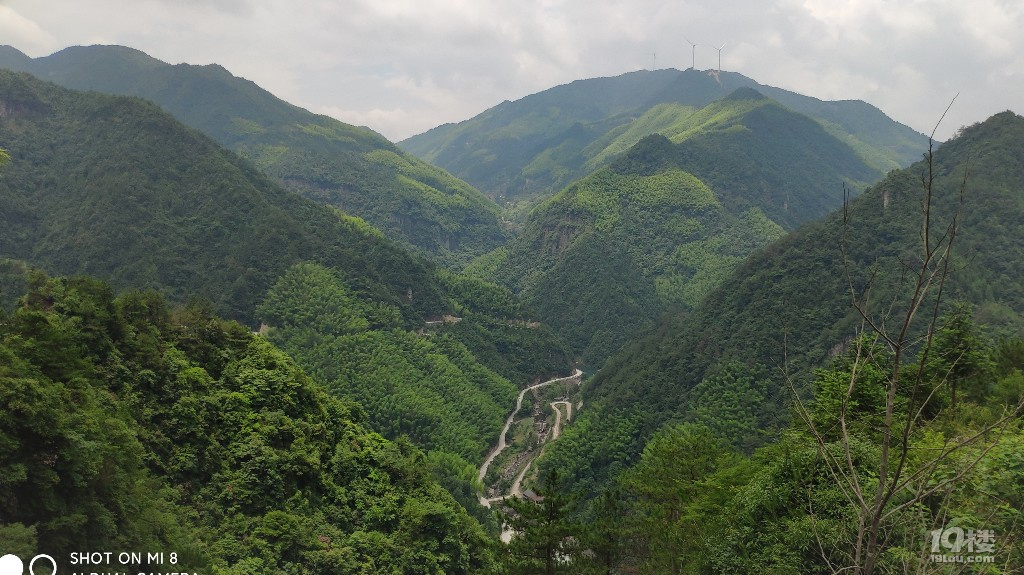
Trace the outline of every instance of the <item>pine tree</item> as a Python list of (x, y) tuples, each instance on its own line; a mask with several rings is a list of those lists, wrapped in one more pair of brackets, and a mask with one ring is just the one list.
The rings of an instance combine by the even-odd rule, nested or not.
[(505, 502), (512, 512), (507, 519), (508, 526), (514, 533), (507, 549), (506, 562), (506, 572), (510, 574), (534, 575), (539, 574), (550, 575), (575, 572), (571, 564), (577, 557), (577, 545), (574, 536), (579, 531), (577, 525), (569, 518), (576, 499), (564, 492), (562, 479), (554, 468), (543, 474), (534, 498), (508, 498)]

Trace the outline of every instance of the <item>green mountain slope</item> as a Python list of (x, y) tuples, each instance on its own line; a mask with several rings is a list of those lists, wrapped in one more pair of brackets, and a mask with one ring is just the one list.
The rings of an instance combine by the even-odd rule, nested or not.
[[(470, 484), (476, 467), (496, 439), (520, 386), (538, 378), (565, 373), (569, 367), (568, 353), (545, 326), (528, 327), (510, 293), (495, 286), (483, 286), (469, 279), (445, 278), (446, 285), (466, 303), (457, 303), (458, 316), (447, 316), (454, 324), (438, 320), (414, 331), (405, 329), (399, 308), (359, 297), (342, 274), (313, 263), (297, 264), (280, 277), (257, 310), (268, 338), (294, 357), (310, 374), (341, 396), (357, 401), (365, 408), (373, 428), (390, 438), (406, 437), (425, 450), (442, 471), (446, 484), (466, 507), (489, 517), (478, 505)], [(506, 310), (485, 309), (479, 297), (474, 300), (459, 292), (467, 282), (515, 305)]]
[[(246, 162), (148, 102), (134, 98), (71, 91), (25, 75), (0, 70), (0, 138), (9, 148), (11, 161), (0, 170), (0, 301), (5, 306), (24, 286), (24, 261), (54, 274), (87, 274), (111, 280), (118, 289), (153, 288), (181, 303), (197, 297), (211, 301), (217, 311), (262, 328), (320, 382), (342, 397), (364, 402), (370, 425), (390, 438), (411, 437), (428, 453), (434, 472), (466, 508), (479, 511), (480, 519), (494, 522), (477, 504), (472, 489), (473, 468), (495, 439), (519, 385), (541, 376), (565, 373), (570, 363), (563, 344), (548, 329), (520, 327), (533, 319), (504, 288), (445, 272), (402, 249), (364, 221), (289, 193)], [(426, 320), (456, 314), (463, 320), (456, 326), (424, 327)]]
[(635, 72), (616, 77), (583, 80), (549, 89), (514, 102), (505, 102), (473, 118), (457, 124), (447, 124), (400, 142), (401, 147), (455, 174), (495, 198), (509, 199), (542, 197), (553, 194), (572, 181), (592, 171), (645, 136), (662, 132), (699, 109), (741, 88), (753, 88), (793, 110), (813, 118), (833, 136), (849, 144), (877, 173), (873, 180), (889, 169), (905, 166), (918, 159), (927, 139), (909, 128), (895, 122), (870, 105), (859, 101), (826, 102), (757, 83), (739, 74), (725, 72), (660, 70)]
[(824, 216), (842, 201), (844, 184), (852, 190), (858, 190), (876, 180), (879, 175), (849, 145), (835, 138), (809, 117), (793, 112), (752, 89), (740, 88), (726, 97), (702, 108), (665, 135), (678, 144), (675, 151), (679, 165), (721, 191), (724, 202), (736, 209), (759, 207), (773, 220), (789, 230), (806, 221)]
[(779, 236), (783, 231), (756, 209), (733, 215), (703, 182), (676, 167), (650, 174), (620, 173), (607, 168), (573, 185), (532, 212), (522, 236), (511, 245), (497, 276), (522, 290), (524, 299), (574, 346), (590, 366), (598, 364), (664, 310), (694, 306), (722, 275), (749, 253)]
[(761, 248), (801, 222), (822, 215), (843, 199), (843, 182), (857, 187), (874, 173), (850, 147), (829, 135), (820, 125), (750, 90), (743, 89), (695, 113), (693, 122), (678, 125), (679, 130), (693, 132), (676, 145), (661, 135), (648, 136), (606, 167), (573, 184), (530, 212), (521, 235), (500, 254), (492, 276), (522, 293), (525, 300), (569, 340), (591, 366), (597, 366), (639, 330), (652, 324), (664, 311), (692, 309), (749, 254)]
[[(0, 462), (0, 536), (5, 552), (28, 557), (43, 551), (58, 560), (58, 573), (74, 570), (70, 555), (85, 550), (163, 552), (162, 564), (130, 568), (226, 574), (430, 572), (467, 573), (484, 571), (492, 561), (486, 533), (431, 476), (425, 455), (406, 441), (392, 442), (369, 430), (361, 408), (331, 396), (283, 353), (241, 325), (216, 318), (197, 307), (170, 308), (157, 293), (133, 291), (114, 299), (110, 286), (88, 279), (47, 280), (37, 274), (16, 313), (0, 312)], [(89, 566), (108, 573), (126, 567), (113, 561)]]
[[(695, 394), (709, 398), (691, 421), (670, 423), (660, 428), (647, 443), (637, 462), (583, 505), (560, 469), (549, 469), (531, 486), (544, 501), (515, 500), (513, 524), (520, 533), (508, 548), (507, 562), (522, 572), (543, 572), (544, 559), (554, 556), (572, 572), (685, 573), (689, 574), (754, 573), (819, 574), (826, 564), (829, 571), (873, 573), (934, 571), (935, 551), (959, 553), (950, 562), (1011, 566), (1024, 563), (1024, 538), (1018, 526), (1024, 507), (1024, 339), (994, 342), (966, 313), (944, 317), (931, 346), (907, 349), (898, 358), (881, 344), (852, 348), (815, 374), (816, 400), (805, 403), (807, 418), (794, 418), (771, 443), (749, 454), (736, 449), (729, 440), (754, 431), (743, 408), (759, 399), (737, 364), (704, 381)], [(904, 417), (886, 418), (886, 397), (892, 397), (896, 414), (916, 413), (926, 395), (926, 406), (904, 436)], [(878, 484), (892, 486), (892, 496), (870, 503), (852, 493), (871, 494)], [(902, 383), (885, 394), (894, 363), (903, 366)], [(972, 548), (955, 542), (961, 532), (985, 533)], [(616, 437), (603, 436), (593, 455), (599, 460)]]
[(0, 53), (0, 66), (29, 73), (70, 88), (142, 97), (154, 101), (184, 123), (199, 130), (249, 160), (291, 190), (316, 201), (331, 205), (363, 218), (395, 239), (438, 256), (445, 263), (460, 265), (504, 242), (498, 206), (467, 184), (407, 154), (376, 133), (312, 113), (282, 101), (251, 82), (234, 76), (220, 66), (169, 65), (130, 48), (111, 46), (71, 47), (44, 58), (30, 59), (9, 47)]
[[(845, 350), (861, 321), (853, 308), (840, 243), (844, 234), (844, 212), (837, 212), (820, 222), (806, 225), (747, 260), (690, 314), (678, 315), (664, 322), (651, 336), (627, 346), (608, 361), (587, 390), (588, 408), (550, 451), (550, 463), (592, 488), (639, 455), (644, 440), (666, 421), (699, 419), (702, 410), (734, 410), (758, 429), (769, 430), (785, 422), (790, 392), (780, 375), (783, 365), (799, 386), (806, 383), (812, 369)], [(1019, 272), (1024, 253), (1019, 239), (1024, 231), (1024, 118), (1006, 112), (965, 130), (935, 153), (934, 237), (938, 239), (958, 208), (960, 187), (966, 175), (963, 214), (954, 249), (954, 264), (943, 294), (946, 302), (968, 302), (977, 320), (1006, 335), (1024, 333), (1024, 280)], [(928, 167), (920, 163), (892, 174), (849, 204), (846, 237), (849, 276), (858, 294), (869, 287), (873, 313), (882, 314), (906, 286), (907, 265), (920, 261), (922, 181)], [(748, 433), (734, 438), (740, 445), (756, 445), (762, 440)], [(719, 389), (725, 371), (734, 388), (727, 396)]]
[(88, 274), (108, 279), (117, 287), (160, 288), (180, 302), (193, 295), (208, 298), (225, 316), (253, 323), (255, 308), (269, 287), (289, 266), (308, 259), (345, 272), (361, 292), (403, 309), (410, 320), (445, 312), (448, 305), (430, 267), (386, 240), (362, 221), (317, 205), (281, 188), (241, 159), (217, 146), (212, 140), (184, 126), (158, 107), (142, 100), (66, 90), (25, 75), (0, 70), (0, 137), (12, 158), (0, 177), (0, 257), (29, 261), (54, 274)]

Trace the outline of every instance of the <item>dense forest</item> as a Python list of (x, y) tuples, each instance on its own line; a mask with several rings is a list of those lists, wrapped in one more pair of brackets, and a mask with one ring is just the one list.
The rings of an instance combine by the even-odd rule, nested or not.
[(137, 99), (65, 90), (27, 76), (0, 70), (0, 98), (6, 109), (0, 128), (0, 137), (12, 158), (0, 179), (0, 257), (27, 261), (53, 274), (89, 274), (111, 282), (117, 288), (154, 288), (180, 303), (197, 296), (213, 302), (219, 314), (257, 327), (256, 308), (279, 277), (297, 263), (314, 262), (340, 272), (359, 298), (399, 309), (404, 329), (417, 330), (427, 319), (453, 314), (467, 319), (458, 326), (441, 326), (470, 347), (491, 368), (518, 382), (569, 369), (564, 345), (548, 329), (516, 330), (515, 322), (535, 322), (533, 312), (493, 284), (457, 274), (420, 255), (411, 253), (362, 219), (293, 194), (260, 172), (255, 166), (180, 123), (151, 103)]
[[(787, 372), (801, 393), (808, 393), (813, 370), (849, 348), (864, 321), (851, 296), (866, 302), (876, 320), (899, 313), (921, 252), (923, 181), (931, 182), (932, 242), (949, 234), (949, 223), (956, 221), (956, 239), (943, 289), (930, 295), (942, 295), (942, 312), (962, 303), (970, 306), (977, 321), (988, 326), (995, 338), (1021, 336), (1024, 300), (1019, 273), (1005, 266), (1021, 257), (1019, 244), (1024, 176), (1017, 167), (1024, 159), (1024, 118), (1008, 112), (962, 130), (959, 136), (936, 150), (932, 159), (895, 172), (825, 220), (805, 225), (744, 262), (693, 311), (665, 318), (653, 334), (625, 346), (606, 363), (587, 388), (589, 408), (549, 451), (550, 464), (582, 487), (598, 489), (621, 469), (637, 461), (648, 438), (669, 421), (694, 421), (704, 411), (732, 405), (758, 432), (734, 439), (736, 447), (750, 449), (774, 438), (790, 421), (793, 396), (782, 374)], [(718, 393), (707, 393), (725, 382), (729, 384)]]
[[(524, 300), (566, 337), (587, 364), (597, 366), (638, 331), (653, 322), (662, 310), (691, 307), (745, 256), (782, 235), (783, 230), (756, 208), (737, 214), (730, 213), (706, 184), (688, 173), (670, 166), (650, 172), (606, 169), (578, 182), (533, 212), (522, 235), (508, 250), (493, 276), (519, 290)], [(637, 157), (648, 152), (636, 150)]]
[(468, 573), (487, 568), (494, 552), (484, 531), (433, 478), (426, 455), (406, 440), (392, 442), (369, 430), (367, 415), (358, 405), (335, 398), (303, 372), (287, 355), (237, 323), (221, 320), (200, 305), (175, 308), (153, 291), (131, 291), (115, 297), (110, 286), (87, 278), (49, 279), (37, 273), (28, 278), (29, 289), (14, 312), (0, 314), (0, 388), (4, 409), (0, 430), (1, 535), (4, 551), (29, 556), (41, 551), (59, 559), (62, 572), (72, 551), (147, 549), (177, 553), (176, 571), (235, 574), (276, 573)]
[[(816, 397), (803, 405), (802, 415), (778, 431), (773, 442), (750, 453), (729, 441), (752, 430), (730, 409), (736, 398), (722, 397), (690, 421), (667, 424), (650, 437), (636, 461), (595, 494), (550, 467), (536, 487), (543, 502), (516, 501), (514, 525), (523, 533), (506, 548), (504, 562), (513, 573), (689, 573), (1013, 573), (1024, 563), (1024, 429), (1024, 340), (994, 342), (966, 314), (944, 318), (931, 346), (899, 365), (904, 376), (930, 386), (925, 404), (914, 405), (915, 389), (902, 386), (894, 397), (903, 414), (919, 411), (899, 446), (903, 467), (883, 467), (885, 433), (904, 429), (905, 416), (895, 425), (885, 423), (886, 390), (895, 357), (885, 346), (866, 340), (815, 372), (812, 382)], [(978, 565), (936, 563), (931, 557), (953, 551)], [(888, 497), (875, 515), (871, 499), (880, 483)], [(881, 517), (869, 550), (870, 518)], [(847, 393), (852, 381), (857, 383), (855, 396)]]
[(700, 120), (698, 111), (740, 89), (753, 90), (820, 124), (832, 137), (850, 146), (874, 173), (872, 181), (890, 169), (906, 166), (918, 159), (928, 140), (922, 135), (894, 121), (869, 104), (859, 101), (824, 101), (758, 83), (738, 73), (669, 69), (632, 72), (615, 77), (580, 80), (498, 105), (466, 121), (441, 126), (400, 142), (401, 147), (469, 182), (492, 197), (515, 203), (544, 199), (604, 165), (645, 137), (659, 132), (679, 142), (687, 133), (678, 126)]
[(32, 59), (10, 47), (0, 51), (0, 67), (31, 73), (47, 81), (75, 89), (141, 97), (153, 101), (183, 123), (198, 130), (243, 157), (290, 190), (315, 201), (327, 204), (368, 221), (394, 240), (453, 265), (464, 265), (473, 257), (494, 249), (505, 240), (498, 206), (473, 187), (406, 153), (375, 132), (312, 113), (284, 102), (253, 83), (236, 77), (220, 66), (170, 65), (131, 48), (116, 46), (76, 46), (43, 58)]
[[(430, 471), (469, 509), (493, 527), (493, 518), (476, 505), (472, 487), (473, 467), (493, 440), (517, 387), (542, 376), (567, 373), (570, 363), (567, 348), (504, 288), (446, 270), (390, 241), (363, 220), (314, 203), (280, 187), (247, 162), (183, 125), (155, 106), (139, 99), (69, 91), (21, 74), (0, 71), (0, 97), (6, 110), (0, 129), (11, 159), (0, 175), (0, 252), (7, 275), (2, 296), (9, 306), (25, 287), (17, 272), (34, 266), (53, 274), (89, 274), (110, 281), (116, 289), (154, 288), (176, 304), (209, 301), (213, 311), (257, 328), (265, 320), (271, 337), (294, 352), (299, 363), (338, 397), (366, 402), (370, 425), (389, 438), (410, 440), (430, 454)], [(351, 366), (323, 354), (339, 351), (331, 337), (346, 335), (343, 345)], [(459, 323), (434, 325), (428, 319), (454, 317)], [(393, 382), (400, 382), (404, 394), (393, 395)], [(313, 346), (310, 334), (329, 347)], [(402, 356), (409, 370), (392, 361)]]
[[(0, 70), (0, 96), (5, 108), (0, 137), (12, 159), (0, 178), (0, 256), (28, 261), (55, 274), (84, 273), (110, 280), (116, 287), (160, 288), (179, 302), (198, 295), (215, 303), (220, 314), (252, 325), (256, 306), (275, 279), (295, 262), (313, 260), (348, 272), (363, 292), (403, 308), (411, 319), (445, 311), (446, 303), (429, 264), (388, 242), (362, 221), (304, 199), (279, 187), (249, 164), (196, 131), (188, 129), (154, 104), (139, 99), (69, 91), (26, 75)], [(402, 296), (413, 287), (417, 296), (411, 301)]]
[[(789, 110), (751, 89), (743, 88), (680, 119), (671, 131), (643, 138), (604, 167), (575, 182), (529, 212), (519, 236), (502, 249), (473, 263), (468, 270), (511, 287), (569, 342), (589, 368), (599, 368), (608, 357), (667, 312), (692, 309), (745, 258), (802, 223), (822, 216), (842, 204), (844, 189), (856, 191), (874, 174), (850, 146), (834, 137), (812, 119)], [(682, 133), (679, 142), (669, 139)]]
[[(424, 334), (404, 330), (398, 309), (386, 305), (358, 300), (340, 275), (316, 264), (299, 264), (286, 272), (270, 290), (257, 312), (266, 324), (268, 337), (295, 358), (310, 374), (340, 396), (355, 400), (366, 409), (372, 428), (390, 438), (405, 437), (426, 451), (439, 478), (469, 511), (476, 513), (483, 522), (494, 521), (490, 514), (477, 505), (474, 482), (476, 466), (497, 436), (518, 389), (516, 384), (478, 361), (472, 350), (479, 340), (467, 338), (471, 348), (461, 341), (460, 333), (439, 326)], [(526, 327), (510, 327), (520, 333), (517, 347), (513, 339), (497, 357), (531, 362), (531, 373), (558, 373), (566, 369), (567, 355), (560, 347), (553, 347), (554, 337)], [(460, 324), (474, 325), (488, 337), (487, 327), (470, 317), (458, 319)], [(510, 376), (524, 376), (515, 366), (497, 365)], [(510, 294), (493, 285), (492, 292), (512, 304)]]
[[(402, 143), (442, 168), (414, 158), (372, 131), (309, 114), (216, 66), (169, 65), (130, 48), (72, 48), (38, 60), (0, 46), (0, 64), (95, 93), (70, 90), (21, 72), (0, 72), (0, 554), (54, 556), (63, 574), (78, 551), (161, 550), (160, 564), (95, 564), (93, 570), (219, 574), (304, 573), (426, 574), (1013, 573), (1024, 567), (1024, 246), (1024, 119), (1009, 111), (963, 129), (940, 147), (860, 102), (824, 102), (754, 83), (738, 74), (667, 70), (577, 82), (496, 107), (464, 123), (443, 126)], [(527, 386), (571, 373), (578, 366), (587, 370), (585, 383)], [(502, 207), (446, 171), (445, 166), (509, 203)], [(480, 465), (500, 445), (507, 447), (488, 470)]]

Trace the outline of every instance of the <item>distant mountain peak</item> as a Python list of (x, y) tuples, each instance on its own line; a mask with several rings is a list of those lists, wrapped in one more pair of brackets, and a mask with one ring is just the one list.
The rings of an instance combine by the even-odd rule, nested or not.
[(155, 58), (140, 50), (122, 45), (82, 45), (70, 46), (54, 53), (47, 58), (58, 62), (69, 58), (80, 64), (82, 58), (95, 61), (104, 60), (110, 60), (113, 56), (124, 62), (129, 62), (137, 66), (141, 65), (149, 68), (166, 66), (168, 64)]
[(724, 100), (732, 101), (745, 100), (768, 100), (769, 98), (757, 90), (751, 87), (741, 87), (730, 93)]
[(70, 88), (133, 96), (152, 100), (180, 120), (235, 151), (292, 191), (361, 217), (408, 246), (436, 255), (444, 262), (464, 264), (473, 257), (492, 250), (504, 241), (505, 233), (499, 221), (499, 206), (468, 184), (405, 153), (376, 132), (299, 108), (278, 98), (251, 81), (235, 76), (220, 64), (169, 64), (135, 49), (120, 45), (71, 46), (49, 56), (32, 59), (12, 49), (0, 51), (0, 68), (9, 67)]
[(878, 175), (916, 161), (927, 144), (927, 137), (891, 119), (872, 105), (859, 101), (826, 101), (765, 85), (733, 71), (664, 69), (636, 71), (617, 76), (579, 80), (495, 106), (473, 118), (457, 123), (438, 127), (400, 142), (401, 148), (443, 168), (495, 198), (543, 198), (554, 194), (572, 182), (607, 164), (643, 137), (686, 122), (696, 111), (717, 102), (732, 111), (760, 106), (761, 101), (773, 100), (785, 108), (814, 120), (835, 138), (849, 145)]
[(9, 62), (26, 64), (30, 62), (31, 58), (19, 50), (11, 46), (5, 45), (0, 45), (0, 62), (5, 63)]

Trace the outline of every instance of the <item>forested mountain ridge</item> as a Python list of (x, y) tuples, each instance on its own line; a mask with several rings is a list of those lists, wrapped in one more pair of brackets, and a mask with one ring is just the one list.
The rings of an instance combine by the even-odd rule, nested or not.
[(312, 113), (282, 101), (249, 81), (234, 76), (220, 66), (170, 65), (133, 49), (116, 46), (71, 47), (46, 57), (31, 59), (9, 46), (0, 53), (0, 67), (29, 72), (43, 79), (71, 88), (142, 97), (154, 101), (188, 126), (196, 128), (247, 159), (289, 189), (315, 201), (325, 203), (362, 218), (395, 239), (432, 254), (444, 262), (457, 266), (500, 245), (505, 239), (498, 206), (469, 185), (405, 153), (377, 133)]
[(76, 92), (45, 83), (27, 74), (0, 71), (0, 137), (12, 158), (0, 178), (0, 257), (25, 260), (53, 274), (88, 274), (109, 280), (117, 287), (165, 289), (178, 302), (197, 295), (213, 302), (221, 314), (253, 324), (255, 308), (274, 281), (292, 264), (310, 259), (346, 272), (361, 292), (400, 308), (413, 326), (425, 316), (444, 313), (450, 308), (430, 266), (398, 248), (360, 220), (317, 205), (281, 188), (247, 163), (199, 133), (184, 126), (151, 103), (135, 98)]
[[(218, 312), (268, 331), (308, 372), (341, 397), (364, 401), (369, 424), (389, 437), (410, 436), (429, 453), (432, 468), (468, 508), (476, 508), (470, 488), (473, 466), (497, 434), (516, 388), (536, 377), (567, 372), (570, 363), (564, 345), (545, 326), (524, 327), (533, 318), (504, 288), (441, 270), (421, 256), (410, 254), (363, 221), (284, 190), (245, 161), (147, 101), (129, 97), (70, 91), (22, 73), (0, 71), (0, 136), (12, 159), (0, 172), (0, 262), (16, 274), (24, 269), (3, 259), (21, 260), (54, 274), (90, 274), (113, 282), (117, 290), (153, 288), (180, 304), (195, 298), (209, 300)], [(459, 325), (425, 328), (426, 319), (460, 317)]]
[(892, 120), (871, 105), (857, 101), (827, 102), (760, 84), (739, 74), (728, 72), (665, 69), (633, 72), (616, 77), (580, 80), (496, 106), (471, 119), (459, 123), (443, 125), (398, 143), (405, 149), (453, 173), (493, 197), (511, 200), (548, 196), (600, 166), (604, 161), (665, 126), (683, 119), (712, 102), (721, 99), (740, 88), (752, 88), (821, 124), (830, 134), (854, 148), (863, 161), (880, 175), (889, 169), (908, 165), (918, 158), (927, 138)]
[(576, 348), (587, 363), (594, 368), (637, 333), (668, 310), (690, 310), (744, 259), (800, 223), (822, 216), (842, 201), (844, 191), (864, 184), (874, 173), (848, 145), (833, 138), (817, 123), (752, 90), (743, 88), (697, 112), (693, 121), (675, 125), (677, 130), (695, 132), (677, 143), (662, 135), (647, 136), (605, 167), (571, 185), (531, 211), (519, 236), (505, 249), (479, 262), (473, 269), (491, 266), (491, 277), (513, 288)]
[[(994, 563), (964, 572), (1011, 572), (1024, 563), (1024, 229), (1024, 118), (1008, 111), (962, 130), (933, 154), (857, 193), (878, 171), (863, 142), (841, 130), (744, 86), (719, 98), (727, 77), (707, 83), (707, 104), (663, 100), (590, 144), (586, 173), (532, 210), (518, 238), (457, 273), (387, 237), (364, 220), (291, 193), (251, 163), (142, 98), (76, 92), (0, 69), (0, 540), (4, 553), (70, 552), (88, 548), (175, 549), (186, 568), (215, 575), (278, 573), (818, 573), (859, 569), (866, 515), (850, 492), (893, 481), (895, 496), (881, 510), (872, 575), (930, 566), (928, 555), (953, 528), (995, 537)], [(544, 456), (523, 466), (526, 484), (542, 498), (510, 501), (513, 543), (498, 547), (494, 513), (477, 505), (476, 470), (521, 386), (549, 375), (565, 375), (571, 362), (565, 339), (597, 374), (582, 389), (549, 385), (518, 425), (518, 444)], [(919, 318), (941, 318), (926, 344), (916, 323), (905, 345), (868, 337), (850, 294), (883, 326), (895, 325), (922, 259), (922, 206), (931, 190), (929, 243), (936, 250), (955, 237), (947, 281), (927, 292)], [(909, 457), (899, 466), (880, 466), (895, 425), (884, 416), (889, 388), (897, 405), (918, 412), (907, 435), (891, 446)], [(594, 117), (632, 101), (625, 87), (594, 99)], [(131, 70), (168, 66), (131, 50), (112, 60)], [(466, 252), (440, 254), (447, 263), (462, 264)], [(51, 280), (32, 266), (72, 277)], [(558, 436), (551, 421), (574, 421)]]
[[(906, 266), (920, 260), (922, 183), (928, 179), (928, 163), (921, 163), (893, 173), (823, 221), (807, 224), (748, 259), (706, 297), (693, 312), (669, 318), (649, 337), (626, 346), (610, 359), (586, 391), (588, 408), (550, 451), (550, 464), (577, 478), (581, 487), (593, 488), (638, 457), (644, 440), (667, 421), (698, 420), (713, 412), (731, 413), (724, 435), (737, 445), (749, 447), (763, 442), (763, 433), (786, 423), (791, 394), (781, 376), (783, 366), (799, 387), (806, 386), (813, 369), (846, 350), (862, 321), (851, 303), (851, 285), (859, 294), (869, 287), (872, 312), (881, 313), (906, 289)], [(931, 216), (935, 238), (941, 236), (959, 208), (960, 187), (965, 191), (950, 274), (943, 290), (944, 301), (968, 303), (976, 320), (999, 334), (1018, 336), (1024, 332), (1024, 281), (1015, 262), (1024, 261), (1019, 239), (1024, 232), (1024, 171), (1024, 118), (1007, 111), (964, 130), (934, 153), (935, 197)], [(846, 256), (839, 250), (845, 241)]]
[[(432, 477), (424, 454), (404, 439), (394, 443), (367, 429), (366, 415), (357, 405), (332, 397), (283, 353), (239, 324), (218, 319), (201, 306), (171, 307), (154, 291), (129, 291), (115, 298), (110, 286), (89, 278), (49, 279), (37, 273), (28, 278), (29, 288), (15, 312), (0, 311), (0, 510), (0, 536), (5, 552), (26, 557), (42, 552), (56, 558), (59, 573), (73, 569), (72, 552), (137, 549), (164, 551), (163, 570), (231, 575), (256, 574), (423, 572), (474, 573), (486, 570), (494, 560), (487, 534)], [(112, 572), (125, 565), (95, 564), (90, 568)]]

